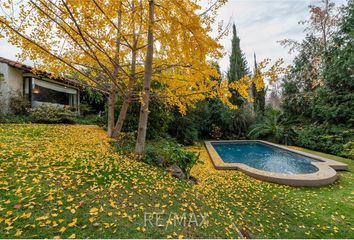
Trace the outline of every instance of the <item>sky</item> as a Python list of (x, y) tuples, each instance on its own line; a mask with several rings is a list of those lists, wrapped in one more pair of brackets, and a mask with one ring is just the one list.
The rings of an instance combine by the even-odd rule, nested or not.
[[(227, 4), (221, 8), (218, 14), (217, 22), (224, 21), (225, 24), (230, 21), (236, 23), (237, 32), (241, 40), (241, 47), (245, 54), (251, 70), (253, 67), (253, 56), (255, 52), (259, 61), (266, 58), (270, 58), (274, 61), (279, 58), (283, 58), (286, 65), (290, 64), (294, 56), (289, 54), (287, 49), (284, 49), (277, 41), (288, 38), (298, 40), (304, 39), (303, 26), (298, 24), (299, 21), (309, 18), (308, 5), (320, 3), (320, 0), (230, 0)], [(220, 42), (224, 47), (224, 56), (219, 62), (222, 72), (227, 72), (229, 61), (229, 57), (231, 50), (231, 34), (228, 36), (224, 37)], [(20, 51), (12, 46), (4, 39), (0, 39), (0, 56), (11, 59), (16, 60), (15, 54)], [(343, 4), (346, 0), (333, 0), (337, 4)], [(205, 0), (205, 6), (208, 1), (209, 0)]]
[[(230, 0), (219, 12), (218, 17), (218, 21), (222, 20), (226, 23), (230, 21), (236, 24), (237, 32), (240, 39), (241, 48), (245, 54), (251, 70), (254, 64), (254, 53), (256, 53), (258, 62), (268, 57), (274, 61), (279, 58), (283, 58), (286, 65), (291, 64), (295, 54), (290, 55), (287, 49), (283, 48), (277, 41), (285, 39), (292, 39), (299, 40), (303, 39), (305, 35), (303, 31), (304, 26), (298, 24), (299, 21), (308, 19), (309, 15), (308, 6), (312, 4), (317, 5), (322, 1), (319, 0)], [(231, 41), (232, 35), (230, 31), (230, 35), (221, 40), (221, 43), (224, 47), (225, 56), (219, 62), (222, 72), (227, 71), (229, 63), (229, 56), (231, 52)], [(343, 4), (347, 1), (341, 0), (333, 0), (337, 5)]]

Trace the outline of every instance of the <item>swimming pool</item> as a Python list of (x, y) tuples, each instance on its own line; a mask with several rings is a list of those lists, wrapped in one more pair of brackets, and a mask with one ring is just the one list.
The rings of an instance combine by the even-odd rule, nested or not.
[(313, 173), (318, 171), (318, 169), (310, 163), (317, 160), (294, 153), (259, 142), (242, 142), (240, 143), (213, 143), (212, 145), (224, 162), (229, 163), (242, 163), (257, 169), (272, 172), (293, 174), (304, 173)]
[(288, 148), (287, 147), (260, 140), (233, 140), (229, 141), (206, 141), (205, 145), (213, 164), (216, 169), (223, 170), (230, 170), (234, 169), (239, 170), (251, 176), (260, 180), (295, 186), (319, 186), (333, 183), (337, 178), (337, 174), (335, 170), (347, 170), (347, 165), (343, 163), (300, 151)]

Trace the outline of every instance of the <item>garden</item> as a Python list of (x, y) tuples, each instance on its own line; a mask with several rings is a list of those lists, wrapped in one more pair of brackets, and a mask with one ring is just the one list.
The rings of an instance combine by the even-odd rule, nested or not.
[[(285, 67), (284, 60), (258, 59), (254, 53), (254, 64), (250, 65), (242, 48), (236, 25), (219, 26), (219, 36), (211, 37), (218, 12), (228, 1), (217, 0), (200, 13), (202, 6), (196, 1), (155, 1), (108, 1), (101, 3), (94, 0), (85, 2), (73, 0), (55, 2), (46, 0), (20, 1), (10, 0), (0, 4), (0, 37), (23, 51), (18, 56), (23, 60), (32, 60), (35, 66), (29, 74), (50, 76), (57, 79), (69, 78), (78, 86), (78, 108), (49, 103), (34, 107), (25, 92), (5, 92), (0, 77), (0, 238), (292, 238), (354, 238), (354, 85), (354, 50), (353, 45), (354, 23), (354, 0), (348, 0), (342, 7), (328, 0), (309, 6), (308, 19), (301, 22), (305, 36), (302, 40), (285, 39), (278, 42), (295, 55), (292, 64)], [(209, 140), (262, 140), (291, 149), (347, 164), (347, 171), (335, 171), (337, 181), (320, 187), (294, 187), (258, 180), (237, 170), (216, 170), (203, 143)], [(230, 33), (232, 37), (227, 72), (219, 64), (224, 50), (219, 41)]]
[[(199, 180), (197, 184), (172, 177), (162, 169), (133, 159), (129, 156), (117, 153), (103, 130), (97, 126), (77, 125), (53, 125), (37, 124), (13, 125), (1, 124), (0, 129), (0, 195), (0, 230), (1, 238), (182, 238), (238, 238), (240, 232), (247, 236), (254, 238), (353, 238), (353, 172), (354, 165), (352, 160), (326, 155), (330, 158), (349, 164), (349, 171), (339, 173), (340, 179), (332, 185), (318, 188), (296, 188), (259, 181), (245, 175), (238, 171), (219, 171), (214, 169), (203, 146), (192, 147), (187, 150), (200, 153), (200, 162), (192, 168), (191, 174)], [(167, 223), (169, 217), (162, 218), (160, 227), (144, 223), (144, 213), (175, 213), (182, 217), (184, 213), (208, 214), (203, 225), (175, 225), (174, 221)]]

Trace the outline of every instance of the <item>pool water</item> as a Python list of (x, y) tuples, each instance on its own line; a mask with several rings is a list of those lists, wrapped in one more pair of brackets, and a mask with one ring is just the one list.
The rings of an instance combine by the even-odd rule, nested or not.
[(316, 172), (319, 170), (310, 162), (316, 162), (318, 161), (286, 150), (261, 143), (255, 143), (241, 142), (239, 143), (212, 143), (213, 147), (225, 163), (242, 163), (254, 168), (265, 171), (290, 174), (303, 174)]

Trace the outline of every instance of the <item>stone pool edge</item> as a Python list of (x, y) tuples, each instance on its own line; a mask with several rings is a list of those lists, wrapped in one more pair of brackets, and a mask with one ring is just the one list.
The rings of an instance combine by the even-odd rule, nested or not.
[[(221, 140), (217, 141), (205, 141), (205, 146), (212, 162), (215, 168), (219, 170), (239, 170), (246, 174), (259, 180), (281, 184), (292, 186), (323, 186), (334, 182), (337, 178), (337, 174), (335, 170), (347, 170), (347, 165), (343, 163), (332, 160), (312, 154), (307, 153), (268, 142), (260, 140)], [(232, 142), (257, 142), (265, 144), (308, 157), (318, 160), (319, 162), (312, 162), (311, 164), (318, 168), (318, 172), (307, 174), (288, 174), (269, 172), (260, 170), (241, 163), (225, 163), (220, 157), (212, 145), (212, 143), (230, 143)]]

